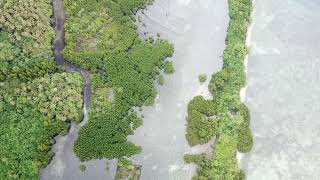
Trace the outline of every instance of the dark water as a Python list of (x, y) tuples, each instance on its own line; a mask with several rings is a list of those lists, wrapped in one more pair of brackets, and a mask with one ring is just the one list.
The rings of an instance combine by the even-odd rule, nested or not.
[(248, 84), (246, 102), (250, 109), (252, 117), (251, 127), (254, 135), (254, 146), (252, 152), (244, 156), (242, 160), (242, 167), (247, 171), (247, 180), (318, 180), (320, 176), (320, 57), (320, 1), (316, 0), (256, 0), (253, 16), (253, 26), (251, 44), (251, 52), (248, 61)]

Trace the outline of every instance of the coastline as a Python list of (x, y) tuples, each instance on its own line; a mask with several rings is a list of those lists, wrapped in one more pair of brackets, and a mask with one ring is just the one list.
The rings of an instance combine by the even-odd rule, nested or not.
[[(249, 47), (249, 52), (246, 56), (244, 60), (244, 70), (246, 78), (246, 84), (242, 89), (241, 87), (240, 94), (240, 101), (243, 103), (245, 103), (246, 99), (246, 95), (248, 84), (247, 86), (248, 72), (248, 63), (251, 46), (252, 34), (252, 32), (254, 24), (253, 20), (253, 16), (255, 12), (255, 0), (252, 0), (252, 9), (250, 19), (251, 17), (250, 25), (248, 26), (246, 40), (246, 45), (248, 49)], [(245, 153), (242, 153), (238, 151), (236, 153), (236, 157), (239, 164), (241, 164), (243, 158)]]
[[(254, 24), (253, 20), (252, 20), (254, 12), (255, 12), (254, 7), (255, 0), (252, 0), (252, 7), (251, 18), (251, 22), (249, 26), (248, 27), (246, 39), (246, 46), (250, 49), (251, 49), (252, 32)], [(244, 104), (246, 96), (247, 84), (240, 90), (240, 94), (241, 102), (243, 102)], [(244, 60), (244, 71), (247, 78), (248, 70), (248, 64), (249, 54), (247, 54)], [(250, 50), (248, 51), (250, 52)]]

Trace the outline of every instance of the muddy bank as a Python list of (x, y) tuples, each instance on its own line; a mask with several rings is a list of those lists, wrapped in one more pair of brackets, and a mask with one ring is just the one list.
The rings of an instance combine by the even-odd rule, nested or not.
[[(56, 142), (53, 146), (52, 149), (55, 154), (52, 160), (49, 165), (45, 168), (41, 170), (40, 174), (40, 179), (47, 180), (69, 180), (73, 179), (82, 180), (93, 179), (97, 180), (101, 179), (113, 179), (116, 168), (116, 162), (111, 160), (107, 162), (106, 160), (94, 160), (83, 163), (80, 163), (79, 158), (74, 154), (73, 150), (73, 146), (76, 139), (79, 130), (88, 120), (88, 110), (90, 106), (91, 89), (90, 72), (79, 67), (71, 63), (64, 59), (63, 60), (62, 51), (65, 45), (64, 42), (64, 27), (65, 15), (63, 5), (63, 0), (53, 0), (54, 23), (54, 27), (56, 35), (54, 41), (54, 54), (55, 60), (57, 64), (62, 66), (67, 72), (77, 72), (81, 73), (85, 83), (83, 90), (83, 121), (79, 124), (72, 123), (69, 132), (66, 136), (58, 136), (54, 138)], [(86, 172), (81, 172), (79, 168), (80, 164), (86, 165)]]
[(314, 180), (319, 179), (320, 173), (320, 135), (320, 105), (319, 101), (320, 97), (320, 50), (320, 2), (315, 0), (305, 0), (261, 1), (257, 0), (254, 4), (253, 23), (251, 49), (248, 61), (248, 84), (245, 102), (251, 111), (251, 127), (254, 138), (254, 145), (252, 151), (243, 157), (241, 165), (246, 171), (248, 180)]
[(228, 25), (228, 9), (227, 0), (220, 1), (216, 0), (155, 0), (153, 5), (142, 12), (139, 12), (137, 16), (142, 22), (138, 24), (140, 36), (145, 37), (144, 31), (155, 36), (159, 32), (162, 38), (170, 40), (175, 45), (175, 52), (172, 58), (175, 70), (174, 74), (165, 77), (165, 85), (157, 88), (159, 93), (155, 104), (151, 107), (145, 107), (142, 113), (145, 115), (143, 126), (137, 129), (135, 133), (130, 139), (138, 145), (143, 146), (143, 152), (133, 157), (134, 162), (142, 165), (142, 169), (141, 180), (164, 180), (162, 179), (179, 180), (191, 179), (195, 172), (195, 165), (188, 165), (183, 162), (183, 155), (187, 153), (208, 152), (209, 156), (214, 139), (206, 145), (190, 148), (185, 138), (187, 107), (188, 102), (196, 95), (202, 95), (210, 98), (210, 94), (208, 90), (208, 81), (201, 85), (198, 80), (198, 74), (207, 73), (209, 79), (212, 73), (221, 69), (222, 63), (221, 55), (225, 47), (226, 30)]

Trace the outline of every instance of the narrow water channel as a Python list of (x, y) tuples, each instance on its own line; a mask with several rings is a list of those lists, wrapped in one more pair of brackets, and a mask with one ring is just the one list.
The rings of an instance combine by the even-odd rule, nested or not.
[(138, 129), (130, 139), (137, 144), (143, 147), (143, 152), (133, 157), (134, 162), (142, 165), (142, 169), (141, 180), (184, 180), (191, 179), (195, 172), (195, 166), (187, 165), (183, 162), (183, 154), (193, 152), (211, 151), (211, 146), (207, 145), (191, 148), (188, 145), (185, 138), (187, 107), (188, 102), (196, 95), (203, 95), (210, 98), (208, 90), (208, 81), (201, 85), (198, 80), (198, 75), (202, 73), (206, 73), (209, 80), (212, 73), (221, 69), (222, 63), (221, 56), (225, 46), (226, 31), (229, 19), (228, 14), (228, 7), (227, 0), (155, 0), (153, 5), (143, 11), (138, 13), (137, 18), (142, 21), (138, 24), (140, 35), (145, 38), (144, 31), (154, 36), (159, 32), (162, 38), (167, 39), (173, 43), (175, 48), (175, 52), (172, 58), (175, 70), (174, 74), (165, 77), (165, 85), (158, 88), (159, 95), (154, 106), (143, 108), (143, 113), (145, 117), (143, 126)]
[[(107, 160), (93, 160), (85, 163), (81, 163), (79, 159), (75, 154), (73, 150), (73, 146), (76, 139), (79, 130), (88, 120), (88, 110), (90, 106), (91, 86), (90, 75), (89, 71), (83, 69), (65, 60), (62, 55), (62, 51), (65, 45), (64, 42), (64, 28), (65, 14), (63, 6), (63, 0), (53, 0), (54, 23), (55, 27), (54, 27), (56, 35), (54, 41), (54, 52), (55, 60), (57, 64), (62, 66), (67, 72), (79, 72), (82, 76), (84, 80), (85, 84), (83, 90), (83, 119), (81, 123), (77, 124), (72, 122), (69, 132), (66, 136), (60, 136), (55, 137), (55, 143), (52, 148), (54, 155), (53, 159), (47, 167), (41, 170), (40, 175), (41, 173), (40, 179), (45, 180), (86, 180), (91, 179), (98, 180), (113, 179), (115, 173), (116, 167), (116, 163), (110, 159), (107, 171)], [(79, 168), (80, 164), (84, 164), (86, 167), (86, 172), (81, 172)]]
[(320, 87), (320, 0), (256, 0), (253, 16), (253, 26), (251, 44), (251, 49), (248, 61), (248, 84), (246, 102), (251, 112), (251, 127), (254, 137), (254, 149), (243, 157), (241, 165), (247, 171), (247, 180), (318, 180), (320, 176)]

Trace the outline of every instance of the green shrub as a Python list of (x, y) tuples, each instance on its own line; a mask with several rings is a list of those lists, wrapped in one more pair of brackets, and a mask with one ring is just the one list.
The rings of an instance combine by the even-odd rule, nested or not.
[(253, 144), (253, 139), (252, 134), (250, 128), (246, 127), (248, 128), (245, 128), (241, 129), (238, 135), (238, 143), (237, 148), (239, 152), (245, 153), (249, 152), (252, 148)]
[(199, 165), (200, 167), (198, 171), (198, 175), (193, 178), (198, 179), (203, 179), (222, 180), (220, 179), (227, 180), (235, 180), (238, 176), (240, 172), (240, 168), (239, 170), (237, 163), (237, 160), (235, 156), (236, 150), (236, 142), (233, 137), (231, 137), (227, 135), (222, 135), (216, 140), (219, 141), (215, 144), (215, 148), (213, 156), (211, 160), (200, 160)]
[(154, 43), (154, 38), (150, 36), (148, 39), (150, 43)]
[(184, 155), (184, 161), (187, 163), (201, 163), (205, 161), (206, 161), (207, 157), (206, 159), (206, 154), (204, 153), (200, 154), (188, 154)]
[(215, 115), (214, 104), (211, 102), (206, 100), (201, 96), (197, 96), (188, 104), (188, 108), (187, 127), (186, 138), (189, 144), (189, 145), (193, 146), (199, 144), (203, 144), (207, 142), (217, 133), (218, 129), (218, 119)]
[(158, 84), (162, 86), (162, 84), (163, 86), (165, 81), (163, 76), (159, 76), (158, 80)]
[(174, 73), (174, 69), (172, 61), (166, 61), (164, 64), (164, 71), (166, 74), (170, 74)]
[(236, 178), (236, 180), (246, 180), (246, 175), (244, 171), (242, 170), (241, 169)]
[(46, 75), (40, 78), (35, 79), (27, 83), (22, 83), (20, 88), (16, 88), (16, 96), (20, 96), (21, 100), (24, 102), (29, 102), (35, 107), (42, 113), (51, 119), (56, 119), (62, 121), (73, 120), (77, 122), (81, 122), (82, 112), (82, 96), (81, 94), (83, 86), (83, 81), (81, 75), (78, 73), (70, 74), (72, 73), (58, 73), (50, 75)]
[(0, 29), (11, 34), (11, 38), (13, 42), (20, 44), (19, 42), (24, 41), (29, 41), (22, 44), (22, 49), (26, 52), (30, 52), (33, 54), (42, 55), (40, 54), (47, 53), (52, 54), (51, 47), (51, 40), (53, 39), (54, 35), (53, 29), (50, 24), (51, 22), (52, 11), (51, 2), (46, 0), (30, 1), (7, 0), (0, 3)]
[(118, 165), (115, 179), (138, 179), (139, 175), (140, 175), (140, 168), (139, 166), (135, 166), (130, 160), (124, 158), (120, 158), (118, 162)]
[(83, 164), (82, 163), (79, 167), (79, 170), (82, 172), (86, 170), (86, 166)]
[(198, 77), (198, 79), (200, 83), (204, 83), (207, 79), (207, 75), (205, 74), (200, 74)]

